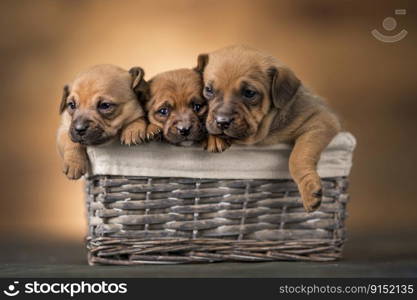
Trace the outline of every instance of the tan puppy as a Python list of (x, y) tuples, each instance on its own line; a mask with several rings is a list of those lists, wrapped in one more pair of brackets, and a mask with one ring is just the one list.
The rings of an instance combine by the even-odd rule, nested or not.
[(129, 72), (112, 65), (97, 65), (79, 74), (71, 85), (65, 85), (60, 108), (62, 116), (61, 124), (58, 130), (57, 142), (59, 151), (63, 159), (63, 171), (69, 179), (78, 179), (88, 171), (88, 161), (85, 149), (86, 146), (103, 144), (113, 139), (120, 133), (121, 142), (128, 145), (142, 142), (145, 138), (147, 126), (144, 112), (139, 101), (146, 100), (148, 93), (148, 85), (143, 79), (144, 73), (142, 69), (137, 67), (132, 68)]
[(197, 70), (203, 73), (205, 86), (203, 93), (209, 104), (209, 111), (206, 126), (209, 133), (238, 144), (255, 145), (267, 145), (285, 142), (295, 143), (289, 162), (290, 171), (300, 191), (304, 206), (307, 211), (312, 211), (318, 208), (321, 202), (322, 194), (322, 186), (316, 167), (322, 151), (340, 130), (340, 125), (338, 119), (325, 105), (319, 97), (311, 93), (300, 81), (290, 69), (271, 56), (262, 53), (255, 49), (243, 46), (232, 46), (207, 54), (201, 54), (198, 59)]
[[(217, 152), (223, 151), (228, 145), (221, 139), (214, 137), (210, 137), (210, 146), (207, 142), (208, 137), (205, 127), (205, 121), (207, 113), (207, 104), (202, 95), (203, 84), (202, 79), (200, 74), (194, 70), (190, 69), (179, 69), (158, 74), (149, 81), (150, 87), (150, 101), (147, 102), (146, 107), (150, 124), (149, 128), (151, 132), (161, 131), (165, 140), (175, 145), (188, 146), (193, 144), (200, 143), (207, 148), (208, 151)], [(215, 140), (219, 140), (218, 144)]]

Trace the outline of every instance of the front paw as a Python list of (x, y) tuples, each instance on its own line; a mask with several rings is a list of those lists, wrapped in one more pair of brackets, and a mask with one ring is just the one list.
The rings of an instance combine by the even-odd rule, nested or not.
[(316, 174), (310, 174), (303, 178), (303, 179), (299, 185), (299, 189), (305, 210), (308, 212), (311, 212), (319, 208), (322, 200), (322, 195), (323, 195), (321, 182), (320, 177)]
[(63, 171), (63, 172), (67, 177), (68, 179), (72, 180), (76, 180), (78, 179), (86, 173), (88, 169), (88, 160), (85, 158), (77, 158), (79, 159), (64, 160)]
[(149, 124), (147, 127), (146, 133), (146, 137), (148, 141), (154, 140), (155, 139), (159, 139), (161, 136), (162, 131), (160, 127), (159, 127), (154, 124)]
[(209, 152), (218, 153), (222, 152), (229, 148), (231, 145), (230, 141), (211, 135), (209, 135), (207, 139), (203, 144), (204, 149)]
[(121, 138), (121, 143), (127, 145), (132, 145), (139, 144), (145, 141), (146, 133), (146, 123), (144, 122), (134, 122), (128, 125), (122, 130), (120, 140)]

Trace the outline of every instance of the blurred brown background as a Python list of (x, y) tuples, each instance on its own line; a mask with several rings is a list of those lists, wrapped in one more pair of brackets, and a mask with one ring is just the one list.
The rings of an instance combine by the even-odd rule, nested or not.
[[(254, 46), (274, 55), (291, 66), (302, 79), (317, 92), (328, 99), (331, 105), (339, 114), (346, 128), (356, 136), (359, 144), (355, 154), (351, 183), (350, 217), (348, 223), (350, 233), (417, 231), (416, 155), (417, 151), (417, 64), (416, 1), (335, 1), (331, 0), (301, 1), (217, 1), (213, 0), (197, 1), (6, 1), (0, 1), (1, 110), (0, 182), (1, 186), (0, 225), (1, 232), (8, 235), (24, 232), (34, 235), (60, 236), (70, 239), (81, 239), (85, 232), (82, 182), (70, 182), (60, 172), (60, 161), (55, 146), (55, 133), (59, 123), (58, 108), (62, 86), (73, 78), (77, 72), (97, 63), (112, 63), (128, 68), (137, 64), (146, 70), (148, 78), (158, 72), (174, 68), (195, 66), (197, 54), (231, 44), (242, 43)], [(405, 28), (410, 33), (403, 41), (391, 44), (378, 41), (369, 32), (375, 28), (386, 34), (381, 24), (385, 17), (393, 16), (396, 8), (407, 8), (407, 16), (396, 16), (398, 26), (394, 34)]]

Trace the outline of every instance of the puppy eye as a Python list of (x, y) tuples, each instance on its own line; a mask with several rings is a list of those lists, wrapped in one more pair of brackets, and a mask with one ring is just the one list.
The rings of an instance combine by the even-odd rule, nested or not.
[(205, 90), (207, 93), (211, 93), (212, 95), (213, 91), (213, 88), (211, 86), (207, 86), (206, 85)]
[(159, 114), (163, 116), (167, 116), (169, 112), (168, 108), (164, 107), (162, 109), (161, 107), (158, 111)]
[(69, 102), (67, 103), (67, 107), (71, 110), (74, 110), (76, 107), (76, 105), (74, 101)]
[(193, 109), (195, 112), (199, 112), (201, 109), (203, 105), (201, 104), (199, 104), (195, 103), (194, 105), (193, 103)]
[(244, 97), (250, 99), (256, 96), (257, 94), (257, 92), (253, 90), (249, 89), (244, 89), (242, 93)]
[(212, 87), (210, 86), (205, 86), (204, 89), (204, 93), (203, 91), (204, 96), (208, 99), (211, 99), (214, 95), (214, 91)]
[(112, 108), (113, 108), (114, 104), (112, 103), (106, 102), (102, 102), (98, 104), (98, 109), (101, 110), (106, 111)]

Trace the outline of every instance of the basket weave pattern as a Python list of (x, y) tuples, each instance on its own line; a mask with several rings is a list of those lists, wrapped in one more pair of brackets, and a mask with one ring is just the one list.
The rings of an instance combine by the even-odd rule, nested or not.
[(305, 212), (295, 183), (291, 180), (230, 180), (179, 178), (169, 178), (95, 175), (87, 179), (87, 205), (89, 217), (89, 234), (87, 241), (90, 264), (116, 264), (120, 265), (189, 263), (225, 261), (263, 261), (286, 260), (321, 261), (336, 260), (340, 255), (345, 236), (344, 221), (346, 216), (347, 188), (347, 179), (343, 177), (322, 179), (324, 199), (319, 210), (312, 213)]

